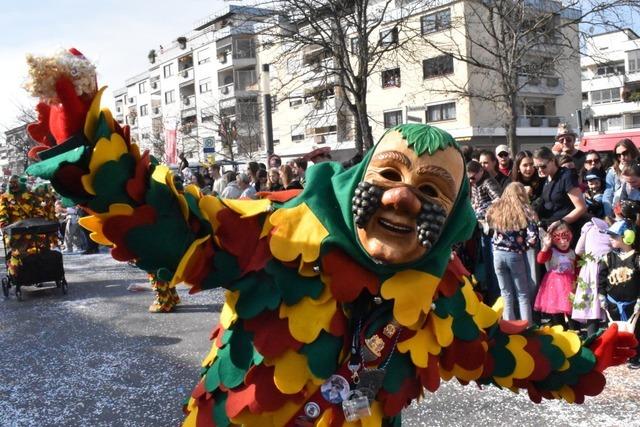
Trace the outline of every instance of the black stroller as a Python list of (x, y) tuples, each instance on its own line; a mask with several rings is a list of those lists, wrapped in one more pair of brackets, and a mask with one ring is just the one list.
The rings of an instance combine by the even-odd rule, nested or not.
[[(63, 294), (67, 294), (68, 286), (65, 278), (63, 262), (61, 253), (50, 249), (50, 242), (56, 239), (59, 229), (59, 223), (41, 218), (32, 218), (16, 222), (2, 229), (3, 243), (7, 276), (1, 279), (3, 295), (8, 299), (10, 287), (14, 286), (16, 298), (22, 300), (21, 286), (40, 286), (47, 282), (55, 282), (56, 287), (61, 289)], [(14, 274), (9, 273), (9, 266), (12, 250), (20, 248), (19, 242), (24, 242), (24, 238), (32, 240), (26, 252), (19, 255), (20, 263), (17, 267)]]

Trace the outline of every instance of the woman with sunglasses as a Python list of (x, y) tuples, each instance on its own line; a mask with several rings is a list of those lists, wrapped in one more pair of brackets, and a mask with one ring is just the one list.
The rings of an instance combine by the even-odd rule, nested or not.
[(539, 176), (545, 180), (542, 192), (542, 201), (538, 208), (538, 213), (540, 221), (545, 229), (553, 223), (561, 220), (570, 226), (576, 239), (583, 224), (582, 217), (587, 211), (587, 207), (578, 183), (577, 175), (570, 170), (559, 166), (556, 157), (548, 147), (541, 147), (534, 152), (534, 164)]
[(613, 206), (619, 201), (623, 182), (621, 179), (622, 171), (627, 167), (633, 164), (639, 157), (640, 153), (634, 143), (629, 139), (622, 139), (614, 146), (614, 156), (615, 154), (614, 164), (607, 172), (606, 179), (606, 183), (603, 200), (605, 215), (612, 218), (614, 215), (613, 210)]

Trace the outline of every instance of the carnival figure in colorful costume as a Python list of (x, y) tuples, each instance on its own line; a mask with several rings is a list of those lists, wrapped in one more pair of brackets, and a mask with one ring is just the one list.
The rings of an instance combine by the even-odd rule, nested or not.
[(475, 225), (461, 153), (450, 134), (427, 125), (402, 125), (390, 129), (359, 165), (346, 170), (336, 163), (325, 162), (308, 169), (306, 189), (264, 194), (261, 200), (226, 200), (202, 195), (195, 185), (177, 191), (170, 169), (140, 151), (107, 110), (99, 110), (100, 91), (92, 103), (78, 139), (85, 141), (65, 151), (65, 141), (55, 147), (59, 152), (30, 167), (30, 173), (50, 179), (61, 194), (86, 207), (93, 215), (82, 220), (96, 242), (111, 246), (114, 259), (131, 262), (162, 280), (191, 285), (191, 292), (223, 287), (226, 299), (218, 325), (212, 333), (213, 348), (203, 362), (202, 377), (186, 404), (185, 426), (377, 425), (398, 422), (401, 410), (426, 390), (436, 391), (442, 379), (491, 384), (513, 390), (526, 389), (535, 403), (543, 398), (582, 403), (585, 396), (598, 394), (605, 386), (604, 369), (633, 355), (636, 339), (613, 328), (586, 342), (559, 327), (538, 329), (500, 320), (501, 313), (483, 304), (461, 262), (450, 254), (452, 244), (467, 239)]
[[(12, 175), (9, 180), (7, 191), (0, 196), (0, 229), (21, 220), (37, 217), (44, 217), (38, 198), (27, 189), (25, 181), (17, 175)], [(3, 235), (4, 243), (5, 247), (10, 248), (9, 259), (7, 266), (9, 274), (16, 275), (18, 268), (21, 264), (21, 260), (26, 254), (35, 252), (39, 248), (49, 247), (53, 242), (48, 237), (36, 235), (15, 233), (10, 235)]]

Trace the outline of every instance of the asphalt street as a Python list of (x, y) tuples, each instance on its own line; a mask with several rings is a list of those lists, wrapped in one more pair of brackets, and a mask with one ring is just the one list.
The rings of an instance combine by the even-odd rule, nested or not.
[[(118, 263), (105, 253), (94, 255), (64, 255), (69, 294), (64, 296), (58, 289), (24, 289), (24, 301), (18, 302), (14, 297), (0, 302), (0, 426), (177, 426), (182, 418), (181, 405), (197, 381), (200, 362), (209, 350), (209, 333), (217, 321), (223, 298), (220, 290), (188, 295), (186, 288), (179, 287), (182, 303), (176, 312), (168, 314), (151, 314), (146, 311), (153, 298), (152, 292), (127, 290), (133, 284), (146, 285), (146, 275), (125, 263)], [(607, 372), (607, 391), (581, 405), (570, 405), (554, 401), (537, 405), (530, 402), (524, 393), (519, 395), (492, 387), (481, 389), (474, 385), (462, 386), (454, 381), (444, 383), (435, 394), (430, 394), (403, 413), (403, 426), (541, 426), (640, 426), (640, 372), (618, 367)]]

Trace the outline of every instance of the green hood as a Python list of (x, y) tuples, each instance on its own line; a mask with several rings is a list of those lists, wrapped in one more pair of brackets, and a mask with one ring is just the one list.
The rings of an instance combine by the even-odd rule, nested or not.
[[(361, 163), (347, 170), (337, 163), (325, 162), (313, 166), (307, 170), (305, 190), (299, 196), (284, 204), (283, 207), (294, 207), (304, 202), (308, 205), (329, 233), (322, 243), (321, 253), (325, 253), (333, 247), (339, 247), (364, 267), (379, 276), (388, 276), (406, 269), (413, 269), (423, 271), (441, 277), (450, 259), (452, 245), (468, 239), (473, 231), (476, 221), (470, 201), (468, 180), (464, 179), (452, 211), (444, 227), (440, 238), (430, 251), (421, 258), (413, 262), (404, 264), (381, 264), (373, 260), (361, 246), (358, 239), (352, 213), (352, 198), (358, 184), (363, 178), (375, 147), (368, 151)], [(409, 126), (428, 127), (424, 125), (402, 125), (391, 129), (401, 131)], [(439, 130), (450, 139), (449, 145), (459, 149), (451, 136)], [(431, 154), (434, 150), (428, 150)]]

